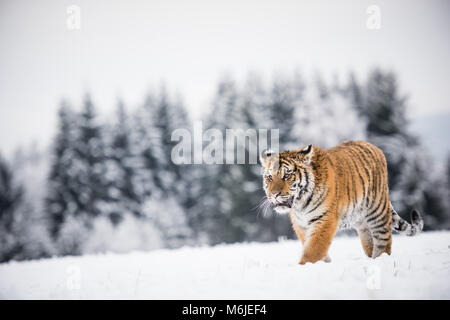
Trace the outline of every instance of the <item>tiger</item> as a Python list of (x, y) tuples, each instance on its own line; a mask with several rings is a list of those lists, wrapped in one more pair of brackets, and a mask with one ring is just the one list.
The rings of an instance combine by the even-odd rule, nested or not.
[(387, 163), (384, 153), (377, 147), (365, 141), (348, 141), (329, 149), (324, 149), (311, 144), (303, 148), (276, 153), (270, 150), (264, 150), (260, 155), (260, 161), (263, 168), (263, 187), (269, 202), (278, 214), (289, 214), (293, 229), (304, 246), (299, 264), (312, 263), (319, 261), (331, 262), (328, 251), (335, 233), (340, 230), (353, 228), (357, 231), (365, 254), (374, 259), (385, 253), (391, 255), (392, 230), (411, 236), (423, 230), (423, 220), (419, 212), (415, 209), (410, 212), (411, 224), (402, 219), (392, 206), (389, 196)]

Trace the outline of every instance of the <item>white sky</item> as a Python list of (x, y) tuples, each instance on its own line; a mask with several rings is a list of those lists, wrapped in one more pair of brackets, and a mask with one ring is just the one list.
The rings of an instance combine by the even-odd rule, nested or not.
[[(257, 71), (267, 78), (274, 72), (287, 72), (298, 67), (309, 75), (318, 70), (328, 77), (337, 72), (343, 75), (352, 68), (362, 77), (374, 65), (393, 69), (399, 76), (402, 91), (408, 94), (411, 115), (416, 117), (450, 111), (450, 99), (450, 1), (405, 0), (375, 1), (355, 0), (351, 1), (225, 0), (175, 0), (121, 1), (0, 0), (0, 151), (10, 152), (19, 144), (27, 144), (34, 140), (43, 146), (48, 143), (56, 128), (56, 111), (63, 96), (77, 104), (88, 89), (101, 110), (115, 107), (117, 98), (122, 97), (128, 105), (133, 107), (140, 103), (149, 88), (156, 88), (164, 81), (172, 91), (180, 92), (195, 117), (201, 115), (213, 93), (219, 77), (225, 72), (229, 73), (242, 80), (249, 71)], [(71, 31), (66, 28), (66, 7), (73, 3), (81, 8), (81, 30)], [(381, 29), (375, 31), (366, 29), (367, 7), (374, 4), (381, 8)]]

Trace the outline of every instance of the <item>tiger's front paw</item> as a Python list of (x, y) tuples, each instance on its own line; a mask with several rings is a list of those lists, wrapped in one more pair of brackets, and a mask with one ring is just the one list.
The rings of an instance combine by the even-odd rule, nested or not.
[(314, 260), (309, 257), (303, 256), (302, 257), (298, 264), (301, 265), (303, 265), (309, 262), (309, 263), (313, 263), (317, 261), (318, 260)]
[(323, 261), (327, 263), (329, 263), (331, 262), (331, 258), (327, 254), (326, 256), (320, 259), (321, 258), (314, 257), (302, 256), (302, 257), (298, 264), (301, 265), (303, 265), (309, 262), (312, 263), (314, 263), (318, 261)]

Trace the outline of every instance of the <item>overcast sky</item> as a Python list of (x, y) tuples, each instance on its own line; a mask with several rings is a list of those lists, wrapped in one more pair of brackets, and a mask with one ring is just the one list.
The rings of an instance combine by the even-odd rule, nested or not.
[[(450, 1), (360, 1), (238, 0), (173, 0), (121, 1), (0, 0), (0, 151), (10, 152), (19, 144), (27, 144), (33, 139), (43, 146), (48, 143), (56, 127), (56, 111), (62, 97), (79, 104), (84, 92), (90, 91), (99, 108), (103, 111), (116, 106), (117, 97), (122, 97), (128, 105), (135, 106), (141, 102), (146, 91), (165, 82), (172, 91), (178, 91), (195, 117), (199, 116), (213, 93), (218, 79), (225, 71), (242, 80), (249, 71), (257, 71), (268, 77), (274, 72), (288, 72), (296, 67), (308, 74), (318, 70), (327, 75), (337, 72), (343, 75), (351, 69), (363, 77), (371, 67), (377, 65), (394, 70), (399, 76), (402, 91), (409, 95), (410, 114), (414, 117), (442, 113), (450, 110)], [(381, 30), (370, 30), (366, 27), (367, 7), (374, 4), (381, 8)], [(81, 9), (81, 30), (69, 30), (66, 25), (68, 6), (75, 4)]]

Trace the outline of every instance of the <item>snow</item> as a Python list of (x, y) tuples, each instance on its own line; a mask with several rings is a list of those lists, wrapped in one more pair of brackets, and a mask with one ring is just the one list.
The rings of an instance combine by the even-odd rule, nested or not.
[(297, 264), (301, 253), (300, 241), (288, 240), (269, 243), (245, 243), (205, 247), (157, 250), (148, 252), (134, 252), (126, 254), (101, 254), (0, 264), (0, 299), (450, 299), (450, 231), (421, 233), (415, 237), (394, 236), (391, 256), (383, 255), (374, 261), (364, 255), (358, 238), (349, 236), (336, 237), (330, 249), (331, 263), (320, 262), (301, 266)]

